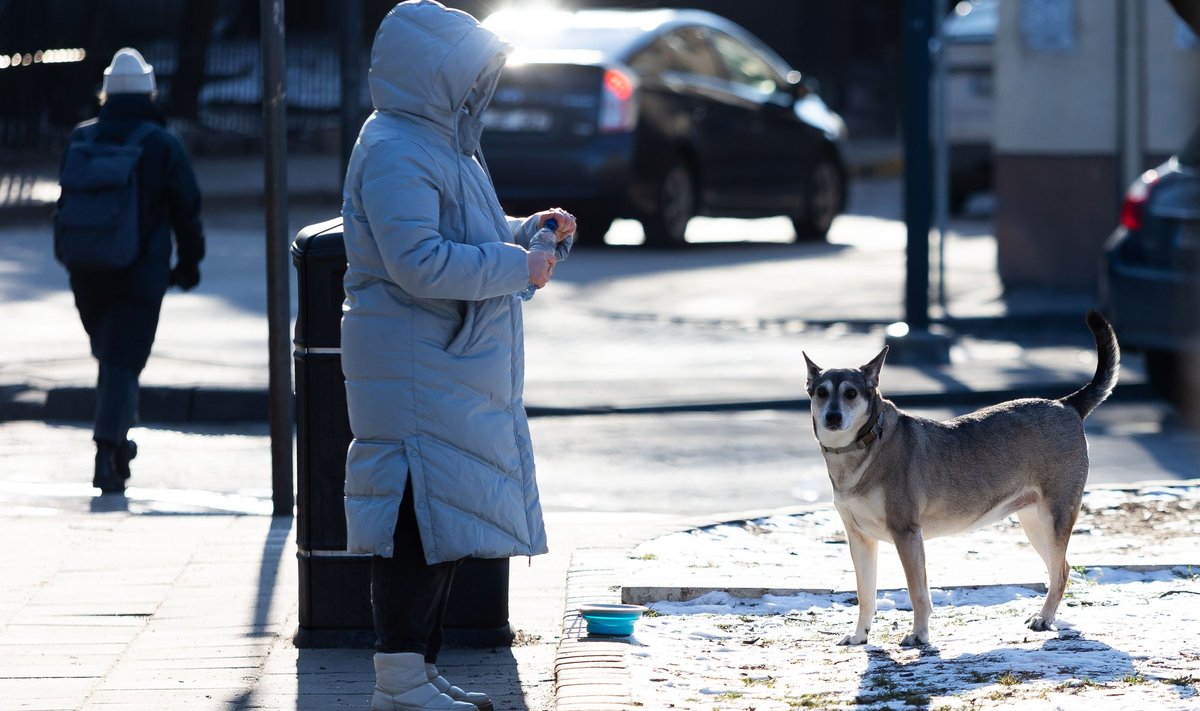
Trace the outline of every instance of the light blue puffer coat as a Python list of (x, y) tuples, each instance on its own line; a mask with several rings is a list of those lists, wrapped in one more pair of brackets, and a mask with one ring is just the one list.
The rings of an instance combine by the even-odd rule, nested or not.
[(398, 4), (381, 23), (373, 45), (369, 83), (375, 111), (365, 122), (349, 163), (342, 201), (347, 264), (342, 327), (342, 360), (353, 440), (348, 451), (345, 496), (349, 551), (391, 557), (398, 509), (406, 483), (410, 481), (427, 562), (542, 554), (547, 548), (527, 420), (522, 399), (524, 373), (522, 302), (513, 295), (529, 282), (525, 246), (536, 227), (536, 218), (520, 221), (504, 216), (487, 173), (476, 159), (482, 114), (493, 90), (509, 46), (466, 14), (425, 0)]

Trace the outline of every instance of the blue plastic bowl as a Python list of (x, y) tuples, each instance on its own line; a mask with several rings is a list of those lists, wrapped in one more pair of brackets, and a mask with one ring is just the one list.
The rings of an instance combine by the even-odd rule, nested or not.
[(639, 605), (617, 604), (588, 604), (580, 607), (579, 612), (587, 623), (587, 630), (590, 635), (623, 636), (633, 635), (634, 624), (648, 608)]

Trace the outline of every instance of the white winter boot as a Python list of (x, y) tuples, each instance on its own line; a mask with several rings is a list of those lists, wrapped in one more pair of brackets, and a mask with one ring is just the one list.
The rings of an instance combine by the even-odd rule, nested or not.
[(477, 707), (470, 703), (456, 701), (438, 690), (429, 680), (425, 668), (424, 656), (416, 653), (375, 653), (374, 660), (376, 683), (370, 711), (414, 711), (431, 710), (458, 711), (477, 711)]
[(457, 701), (469, 703), (480, 711), (493, 711), (493, 705), (490, 699), (485, 693), (475, 692), (468, 692), (452, 684), (440, 675), (436, 665), (426, 663), (425, 668), (428, 679), (441, 693), (449, 696)]

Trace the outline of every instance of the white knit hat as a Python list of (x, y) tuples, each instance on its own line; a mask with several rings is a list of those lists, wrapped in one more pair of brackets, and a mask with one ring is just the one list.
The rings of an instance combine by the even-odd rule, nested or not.
[(116, 51), (109, 66), (105, 69), (102, 90), (106, 95), (119, 94), (152, 94), (156, 88), (153, 67), (145, 62), (142, 56), (136, 49), (126, 47)]

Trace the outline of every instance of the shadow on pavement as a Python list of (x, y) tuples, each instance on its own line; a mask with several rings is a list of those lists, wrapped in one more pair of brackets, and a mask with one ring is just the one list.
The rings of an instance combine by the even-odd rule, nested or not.
[[(936, 646), (922, 647), (916, 660), (909, 660), (910, 652), (899, 652), (906, 659), (897, 659), (894, 651), (877, 647), (867, 647), (868, 665), (862, 676), (854, 703), (874, 708), (877, 704), (887, 708), (889, 702), (900, 701), (909, 706), (929, 708), (932, 696), (962, 695), (987, 687), (996, 686), (995, 694), (1009, 695), (1011, 690), (1030, 680), (1048, 679), (1066, 682), (1076, 678), (1098, 683), (1120, 681), (1137, 673), (1128, 654), (1103, 643), (1083, 638), (1074, 630), (1062, 630), (1058, 636), (1047, 640), (1037, 649), (1015, 648), (998, 648), (987, 652), (944, 658)], [(1055, 656), (1070, 652), (1076, 666), (1047, 667), (1047, 652)]]

